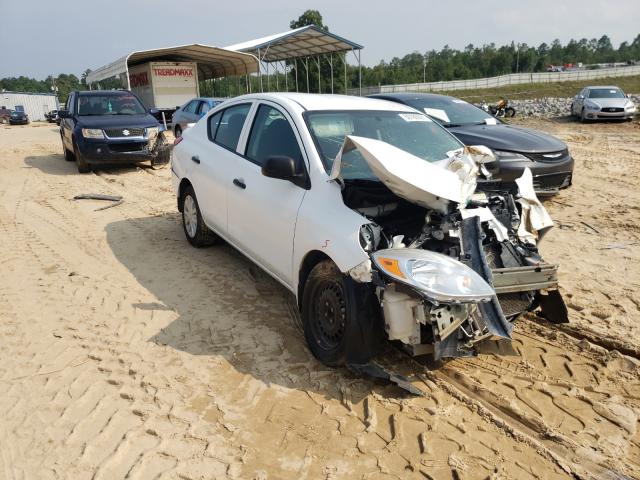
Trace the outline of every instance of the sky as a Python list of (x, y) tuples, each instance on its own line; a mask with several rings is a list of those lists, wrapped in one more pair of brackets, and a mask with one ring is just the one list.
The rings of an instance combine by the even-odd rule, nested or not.
[(631, 42), (640, 32), (640, 0), (400, 0), (396, 2), (376, 0), (324, 0), (320, 2), (275, 0), (264, 1), (148, 0), (113, 0), (97, 2), (89, 0), (0, 0), (0, 78), (21, 75), (42, 79), (51, 74), (73, 73), (79, 76), (86, 68), (96, 69), (133, 51), (193, 43), (200, 43), (221, 47), (288, 30), (290, 22), (308, 9), (318, 9), (331, 31), (364, 46), (362, 64), (371, 65), (416, 51), (423, 52), (445, 46), (461, 49), (468, 45), (523, 43), (536, 46), (543, 42), (551, 43), (557, 37), (563, 44), (572, 38), (597, 38), (607, 33), (616, 48), (623, 41)]

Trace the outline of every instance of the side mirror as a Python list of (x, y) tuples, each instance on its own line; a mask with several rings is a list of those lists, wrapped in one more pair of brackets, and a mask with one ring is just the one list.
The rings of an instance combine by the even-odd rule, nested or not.
[(577, 98), (581, 100), (585, 98), (584, 95), (577, 95)]
[(68, 110), (59, 110), (57, 114), (59, 118), (70, 118), (71, 115), (70, 115)]
[(156, 108), (152, 108), (148, 110), (149, 113), (154, 116), (158, 114), (159, 112), (160, 111)]
[(267, 158), (262, 167), (262, 174), (267, 177), (272, 178), (290, 181), (299, 187), (307, 189), (308, 185), (307, 176), (296, 171), (296, 165), (294, 159), (286, 156), (272, 156)]

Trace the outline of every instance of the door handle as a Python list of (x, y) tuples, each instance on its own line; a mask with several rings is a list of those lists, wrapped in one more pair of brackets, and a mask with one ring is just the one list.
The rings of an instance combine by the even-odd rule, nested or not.
[(193, 156), (192, 155), (191, 160), (197, 164), (200, 164), (200, 160), (198, 156)]
[(246, 185), (243, 181), (243, 180), (237, 178), (233, 180), (233, 184), (242, 189), (246, 189)]

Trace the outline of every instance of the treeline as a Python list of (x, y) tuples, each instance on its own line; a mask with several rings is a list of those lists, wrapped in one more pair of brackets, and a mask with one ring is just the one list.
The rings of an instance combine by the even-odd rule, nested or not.
[[(376, 66), (363, 68), (363, 86), (374, 86), (380, 84), (395, 84), (442, 81), (490, 77), (505, 74), (521, 72), (538, 72), (545, 71), (549, 65), (558, 65), (582, 63), (588, 65), (607, 63), (640, 61), (640, 33), (631, 43), (624, 41), (615, 49), (607, 34), (599, 38), (572, 40), (563, 45), (557, 38), (551, 44), (543, 43), (536, 47), (525, 44), (513, 44), (497, 47), (494, 43), (480, 47), (470, 44), (462, 50), (453, 49), (446, 46), (440, 50), (430, 50), (424, 53), (415, 52), (400, 58), (394, 58), (388, 62), (382, 61)], [(352, 86), (357, 86), (353, 80)]]
[(60, 102), (65, 102), (70, 91), (77, 90), (83, 90), (87, 88), (85, 80), (86, 72), (79, 78), (73, 74), (60, 74), (56, 77), (50, 76), (43, 80), (38, 80), (24, 76), (4, 78), (0, 79), (0, 90), (20, 92), (41, 93), (57, 93)]

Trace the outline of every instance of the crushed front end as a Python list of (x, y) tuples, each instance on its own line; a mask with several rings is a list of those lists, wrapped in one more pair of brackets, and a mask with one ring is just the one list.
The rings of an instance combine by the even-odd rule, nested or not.
[[(398, 341), (411, 355), (432, 354), (436, 359), (475, 355), (484, 351), (510, 353), (513, 322), (523, 313), (536, 310), (551, 321), (567, 322), (567, 310), (558, 291), (557, 266), (545, 263), (538, 252), (537, 242), (553, 223), (535, 195), (529, 171), (518, 182), (518, 192), (475, 193), (475, 179), (482, 170), (482, 163), (474, 161), (474, 151), (455, 152), (448, 161), (415, 172), (415, 178), (435, 173), (434, 168), (456, 175), (440, 177), (433, 188), (409, 177), (405, 180), (395, 164), (385, 162), (393, 152), (396, 160), (402, 155), (377, 141), (350, 137), (345, 143), (346, 147), (359, 149), (381, 182), (343, 181), (343, 198), (346, 205), (364, 215), (371, 223), (361, 226), (360, 243), (372, 260), (349, 272), (356, 281), (372, 283), (381, 306), (388, 339)], [(416, 161), (413, 170), (423, 167)]]

